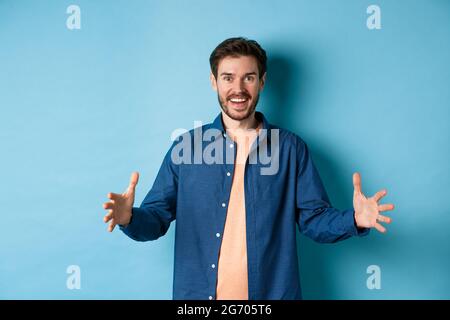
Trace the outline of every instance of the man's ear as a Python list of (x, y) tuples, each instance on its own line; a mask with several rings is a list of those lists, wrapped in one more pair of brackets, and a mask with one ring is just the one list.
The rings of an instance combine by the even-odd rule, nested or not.
[(264, 87), (266, 80), (266, 76), (267, 72), (265, 72), (261, 78), (260, 81), (260, 91), (262, 91)]
[(212, 87), (216, 92), (217, 90), (217, 82), (215, 77), (211, 71), (210, 73), (210, 79)]

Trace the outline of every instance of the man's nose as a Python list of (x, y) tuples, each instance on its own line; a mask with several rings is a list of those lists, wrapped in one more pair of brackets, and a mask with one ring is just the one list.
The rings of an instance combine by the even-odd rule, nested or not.
[(244, 81), (242, 80), (236, 79), (238, 80), (234, 81), (233, 85), (233, 89), (235, 92), (236, 93), (242, 93), (244, 91), (245, 87)]

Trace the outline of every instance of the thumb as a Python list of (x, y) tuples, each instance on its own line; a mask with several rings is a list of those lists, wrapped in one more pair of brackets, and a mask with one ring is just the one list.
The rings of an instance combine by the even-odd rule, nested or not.
[(361, 193), (361, 178), (359, 173), (357, 172), (356, 171), (353, 175), (353, 180), (354, 192)]
[(131, 175), (130, 180), (129, 187), (128, 185), (127, 193), (133, 193), (135, 192), (135, 188), (138, 183), (139, 177), (139, 173), (137, 172), (133, 172)]

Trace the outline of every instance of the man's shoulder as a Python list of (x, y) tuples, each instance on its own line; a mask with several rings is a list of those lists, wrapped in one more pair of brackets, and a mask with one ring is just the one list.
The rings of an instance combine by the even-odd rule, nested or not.
[(210, 136), (216, 136), (222, 133), (221, 132), (221, 131), (213, 126), (213, 123), (208, 123), (200, 126), (198, 126), (188, 130), (184, 130), (180, 132), (174, 136), (172, 138), (173, 143), (176, 144), (182, 140), (187, 139), (193, 139), (196, 137), (206, 140), (207, 139), (212, 137)]
[(294, 148), (299, 149), (297, 148), (303, 149), (306, 144), (302, 137), (298, 134), (297, 134), (292, 131), (282, 127), (275, 125), (271, 125), (271, 129), (279, 130), (278, 131), (280, 143), (280, 144), (285, 146), (286, 147)]

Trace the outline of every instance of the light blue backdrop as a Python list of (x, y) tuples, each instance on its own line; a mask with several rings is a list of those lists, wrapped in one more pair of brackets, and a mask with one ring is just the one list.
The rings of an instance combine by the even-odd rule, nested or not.
[[(352, 172), (361, 171), (363, 191), (369, 195), (384, 187), (389, 191), (384, 201), (397, 204), (386, 236), (373, 231), (370, 236), (333, 245), (317, 244), (299, 235), (299, 257), (304, 297), (337, 299), (450, 298), (450, 176), (449, 172), (450, 104), (450, 1), (441, 0), (403, 1), (300, 1), (296, 0), (260, 1), (225, 0), (221, 1), (25, 1), (1, 0), (0, 5), (0, 178), (0, 298), (104, 299), (109, 298), (170, 299), (172, 288), (174, 223), (166, 236), (154, 242), (136, 243), (118, 231), (108, 233), (102, 220), (107, 191), (123, 192), (134, 169), (141, 173), (135, 204), (140, 204), (153, 182), (163, 157), (170, 144), (170, 134), (177, 128), (191, 128), (196, 120), (210, 122), (219, 112), (216, 95), (209, 85), (209, 54), (218, 43), (231, 36), (244, 36), (255, 39), (267, 50), (269, 58), (268, 82), (258, 107), (273, 122), (299, 134), (309, 145), (333, 204), (342, 209), (352, 205)], [(372, 4), (380, 5), (382, 29), (370, 30), (366, 27), (367, 7)], [(81, 7), (81, 30), (70, 30), (66, 27), (67, 7), (72, 4)], [(77, 264), (81, 269), (81, 290), (68, 290), (66, 267)], [(368, 290), (366, 267), (377, 264), (381, 269), (381, 290)]]

